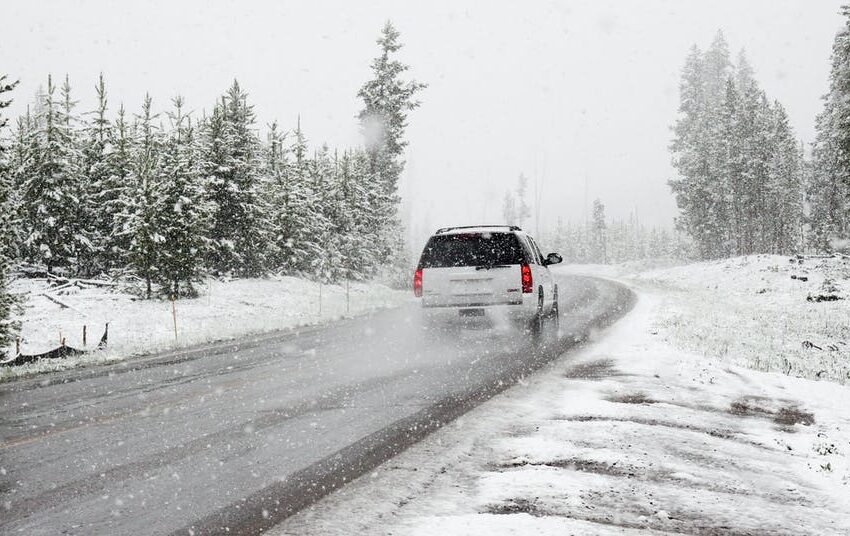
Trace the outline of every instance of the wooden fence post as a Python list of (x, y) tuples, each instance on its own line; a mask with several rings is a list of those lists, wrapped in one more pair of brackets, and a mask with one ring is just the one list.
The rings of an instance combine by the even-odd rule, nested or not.
[(174, 333), (175, 343), (177, 343), (178, 337), (177, 323), (176, 312), (176, 303), (174, 295), (171, 296), (172, 308), (173, 325)]

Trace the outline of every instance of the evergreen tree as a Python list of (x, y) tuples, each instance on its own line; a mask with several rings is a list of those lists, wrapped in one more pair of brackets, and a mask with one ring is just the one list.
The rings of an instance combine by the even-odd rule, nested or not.
[(316, 241), (320, 251), (319, 256), (314, 259), (310, 268), (312, 276), (320, 281), (329, 283), (338, 280), (341, 276), (342, 257), (340, 247), (347, 237), (345, 229), (333, 227), (334, 223), (341, 223), (339, 191), (340, 180), (338, 167), (338, 163), (330, 155), (328, 145), (323, 145), (314, 155), (310, 168), (310, 188), (315, 194), (320, 226), (317, 230)]
[(516, 191), (516, 225), (522, 227), (524, 224), (526, 219), (531, 215), (531, 211), (526, 199), (527, 195), (528, 179), (523, 173), (520, 173), (518, 180)]
[[(369, 154), (363, 150), (356, 150), (352, 157), (352, 175), (356, 185), (354, 189), (356, 196), (356, 216), (358, 235), (366, 245), (360, 256), (360, 272), (374, 278), (377, 267), (385, 266), (388, 254), (399, 260), (396, 265), (402, 266), (406, 260), (399, 255), (398, 251), (388, 251), (383, 247), (387, 242), (383, 237), (388, 228), (386, 222), (396, 216), (396, 209), (391, 196), (384, 191), (380, 184), (381, 180), (380, 176), (372, 171)], [(396, 235), (396, 240), (400, 241), (402, 235)], [(403, 271), (398, 271), (398, 276), (403, 277)]]
[(159, 278), (159, 250), (165, 239), (161, 233), (157, 202), (162, 198), (162, 189), (157, 179), (161, 146), (161, 134), (153, 122), (156, 117), (152, 112), (150, 95), (145, 95), (141, 116), (137, 116), (136, 140), (133, 145), (132, 163), (129, 173), (129, 187), (124, 191), (121, 202), (122, 212), (118, 217), (123, 223), (120, 233), (128, 243), (128, 267), (143, 280), (145, 285), (145, 298), (151, 299), (153, 291), (153, 282)]
[(803, 216), (804, 184), (804, 167), (801, 151), (797, 144), (784, 107), (778, 102), (774, 102), (772, 109), (769, 146), (772, 150), (772, 157), (768, 163), (768, 176), (766, 197), (770, 200), (765, 209), (768, 250), (774, 253), (786, 254), (799, 251), (802, 245), (800, 238)]
[[(674, 137), (670, 147), (673, 157), (673, 166), (679, 171), (679, 176), (668, 181), (681, 213), (679, 224), (682, 228), (693, 234), (702, 236), (708, 216), (703, 197), (706, 189), (702, 179), (707, 167), (706, 156), (698, 149), (702, 140), (702, 116), (705, 105), (704, 70), (703, 54), (695, 44), (689, 52), (682, 73), (679, 91), (680, 95), (679, 117), (673, 127)], [(702, 255), (706, 257), (708, 248), (701, 244)]]
[(278, 209), (284, 211), (280, 223), (280, 233), (283, 239), (280, 245), (285, 262), (284, 271), (290, 274), (306, 274), (313, 273), (313, 260), (323, 253), (319, 241), (324, 228), (323, 216), (317, 201), (317, 194), (313, 189), (311, 169), (313, 165), (307, 154), (307, 141), (302, 130), (299, 119), (294, 135), (294, 142), (291, 149), (293, 161), (288, 174), (288, 193), (285, 206)]
[(810, 243), (817, 251), (831, 252), (836, 239), (847, 239), (850, 234), (850, 216), (847, 211), (850, 206), (850, 6), (843, 6), (842, 11), (846, 23), (835, 36), (832, 51), (829, 91), (823, 98), (825, 107), (816, 120), (816, 137), (812, 149), (812, 173), (807, 189), (807, 196), (811, 206), (810, 219), (811, 228)]
[(268, 210), (267, 215), (269, 222), (269, 245), (267, 251), (267, 266), (272, 270), (282, 270), (286, 264), (285, 230), (288, 226), (288, 222), (290, 206), (291, 188), (289, 182), (289, 174), (288, 149), (285, 144), (286, 134), (280, 131), (277, 121), (268, 126), (267, 141), (263, 149), (263, 157), (262, 172), (264, 197), (267, 201)]
[(397, 276), (407, 281), (408, 260), (402, 238), (404, 234), (397, 212), (399, 201), (397, 192), (399, 179), (404, 168), (404, 149), (408, 143), (405, 137), (408, 112), (418, 107), (421, 103), (414, 97), (427, 86), (414, 80), (406, 81), (401, 77), (410, 68), (395, 57), (402, 46), (399, 33), (388, 20), (377, 42), (380, 48), (380, 55), (371, 63), (372, 78), (363, 85), (358, 93), (365, 106), (358, 115), (365, 139), (371, 174), (381, 189), (379, 197), (387, 206), (372, 205), (382, 217), (377, 235), (376, 249), (390, 259)]
[(14, 247), (10, 257), (22, 260), (33, 258), (25, 239), (28, 231), (25, 220), (26, 213), (23, 204), (23, 194), (30, 179), (37, 172), (36, 122), (28, 106), (25, 114), (17, 119), (17, 126), (11, 146), (11, 158), (9, 162), (12, 186), (12, 211), (5, 213), (10, 222), (8, 240)]
[(214, 272), (221, 274), (228, 273), (250, 277), (260, 275), (264, 269), (267, 242), (265, 212), (260, 194), (261, 186), (259, 175), (260, 158), (259, 141), (253, 129), (255, 122), (253, 108), (247, 104), (247, 95), (235, 80), (231, 87), (215, 108), (204, 130), (203, 168), (206, 179), (208, 199), (212, 202), (210, 263)]
[(93, 273), (111, 268), (116, 260), (110, 251), (110, 240), (112, 235), (114, 214), (110, 211), (124, 184), (117, 185), (113, 183), (108, 160), (109, 144), (112, 135), (110, 122), (107, 117), (107, 96), (102, 72), (96, 86), (97, 108), (88, 114), (92, 117), (86, 127), (86, 137), (83, 152), (83, 171), (88, 183), (88, 191), (82, 207), (91, 235), (93, 245), (91, 258), (87, 259), (86, 271)]
[(4, 94), (12, 91), (18, 83), (7, 80), (7, 75), (0, 75), (0, 357), (5, 357), (6, 350), (14, 339), (19, 328), (18, 324), (12, 320), (13, 309), (16, 304), (16, 298), (9, 292), (10, 271), (13, 258), (16, 221), (14, 217), (16, 211), (14, 206), (12, 168), (10, 161), (8, 146), (5, 144), (4, 135), (8, 120), (3, 114), (3, 110), (11, 104), (11, 100), (5, 98)]
[(502, 214), (504, 222), (508, 225), (514, 225), (522, 227), (525, 221), (531, 214), (531, 210), (526, 200), (527, 196), (528, 178), (521, 172), (518, 178), (517, 185), (514, 191), (507, 190), (503, 199)]
[(169, 114), (171, 129), (164, 141), (159, 162), (157, 182), (159, 186), (160, 196), (157, 200), (157, 228), (162, 240), (157, 252), (158, 256), (156, 278), (168, 295), (174, 297), (197, 295), (194, 284), (201, 280), (203, 273), (203, 262), (206, 253), (208, 213), (201, 181), (200, 167), (195, 159), (194, 132), (190, 119), (183, 111), (184, 100), (179, 96), (173, 99), (174, 111)]
[(605, 213), (605, 209), (600, 199), (596, 199), (593, 203), (592, 214), (592, 232), (593, 240), (594, 262), (604, 263), (608, 263), (607, 244), (607, 227)]
[(719, 173), (713, 180), (713, 187), (708, 190), (708, 194), (711, 198), (711, 216), (709, 227), (712, 231), (713, 242), (712, 246), (713, 256), (729, 256), (742, 249), (742, 244), (748, 242), (745, 230), (748, 225), (752, 208), (748, 202), (745, 137), (748, 127), (742, 120), (742, 96), (733, 79), (730, 75), (726, 81), (726, 89), (721, 110), (720, 120), (712, 131), (721, 152), (714, 156)]
[(517, 225), (518, 219), (516, 201), (512, 192), (511, 191), (507, 191), (504, 196), (502, 208), (502, 217), (506, 225)]
[(81, 129), (81, 119), (75, 112), (78, 102), (72, 99), (69, 78), (67, 74), (60, 89), (61, 103), (61, 118), (69, 135), (69, 149), (68, 172), (72, 180), (70, 184), (75, 201), (73, 206), (71, 223), (74, 232), (71, 239), (76, 255), (69, 267), (70, 271), (78, 275), (90, 275), (94, 270), (94, 258), (95, 246), (92, 235), (90, 222), (92, 215), (91, 191), (89, 177), (84, 166), (83, 141)]
[(80, 209), (82, 183), (79, 171), (80, 156), (73, 128), (74, 121), (68, 84), (63, 85), (63, 102), (57, 102), (52, 78), (48, 76), (48, 85), (37, 121), (38, 125), (32, 140), (32, 169), (27, 174), (23, 188), (22, 209), (24, 216), (26, 237), (24, 241), (32, 261), (43, 263), (50, 273), (59, 267), (74, 271), (78, 268), (78, 259), (91, 245), (82, 228)]
[(378, 260), (370, 256), (373, 229), (368, 223), (369, 215), (368, 196), (363, 185), (368, 182), (368, 172), (367, 159), (346, 151), (338, 161), (336, 167), (333, 205), (334, 209), (330, 216), (330, 228), (336, 230), (331, 247), (338, 252), (340, 265), (339, 277), (347, 279), (360, 279), (371, 273)]
[(137, 190), (133, 173), (135, 152), (133, 127), (127, 122), (124, 105), (120, 104), (116, 119), (108, 130), (108, 137), (106, 157), (106, 176), (99, 191), (99, 218), (95, 224), (100, 229), (102, 242), (100, 251), (103, 264), (106, 269), (120, 269), (126, 267), (130, 255), (132, 235), (126, 232), (124, 217), (133, 211), (133, 197)]
[(395, 54), (403, 47), (399, 40), (400, 35), (391, 22), (387, 21), (377, 42), (380, 48), (380, 54), (373, 62), (371, 66), (373, 77), (362, 86), (357, 95), (364, 101), (364, 107), (358, 115), (366, 141), (366, 146), (373, 172), (379, 176), (387, 193), (396, 196), (398, 179), (404, 167), (403, 152), (408, 143), (404, 138), (408, 112), (418, 107), (420, 103), (415, 97), (426, 85), (416, 81), (404, 81), (401, 77), (410, 68), (395, 58)]

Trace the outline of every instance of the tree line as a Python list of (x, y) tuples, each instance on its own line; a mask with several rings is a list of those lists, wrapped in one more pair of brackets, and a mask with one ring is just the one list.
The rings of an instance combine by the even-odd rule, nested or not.
[(542, 235), (539, 240), (553, 251), (558, 252), (567, 263), (576, 263), (611, 264), (652, 259), (687, 259), (692, 257), (692, 241), (681, 232), (660, 226), (647, 227), (639, 221), (635, 213), (624, 219), (610, 219), (606, 216), (605, 207), (600, 198), (593, 201), (592, 212), (587, 221), (581, 222), (558, 220), (556, 226)]
[(0, 137), (0, 323), (0, 348), (4, 347), (15, 328), (9, 319), (14, 298), (6, 290), (12, 264), (23, 262), (42, 267), (47, 272), (86, 277), (102, 274), (140, 279), (145, 296), (196, 296), (197, 283), (207, 276), (255, 277), (270, 273), (304, 276), (327, 282), (389, 276), (392, 268), (405, 267), (399, 218), (397, 184), (404, 167), (405, 130), (409, 112), (419, 106), (416, 96), (426, 85), (403, 78), (408, 67), (395, 57), (401, 45), (399, 32), (388, 21), (378, 38), (379, 54), (371, 64), (372, 76), (357, 93), (363, 104), (358, 117), (364, 137), (363, 147), (339, 150), (323, 145), (311, 149), (300, 122), (286, 132), (274, 121), (261, 131), (247, 93), (236, 80), (206, 113), (190, 113), (182, 96), (173, 98), (168, 112), (156, 113), (150, 96), (146, 96), (138, 113), (130, 115), (122, 104), (111, 110), (104, 78), (100, 77), (95, 88), (98, 103), (93, 110), (79, 110), (68, 77), (58, 84), (50, 75), (26, 113), (13, 124), (1, 114), (15, 85), (0, 77), (0, 128), (7, 127)]

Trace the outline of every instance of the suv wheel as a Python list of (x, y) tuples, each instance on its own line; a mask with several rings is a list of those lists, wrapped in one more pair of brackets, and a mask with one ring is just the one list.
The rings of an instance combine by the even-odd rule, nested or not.
[(553, 330), (555, 339), (557, 340), (559, 332), (560, 322), (559, 304), (558, 297), (558, 290), (556, 285), (554, 295), (554, 302), (552, 308), (551, 314), (552, 318), (552, 324), (551, 329)]
[(530, 332), (534, 339), (539, 341), (545, 332), (546, 324), (546, 316), (543, 305), (544, 305), (543, 295), (541, 292), (539, 295), (537, 310), (530, 324)]

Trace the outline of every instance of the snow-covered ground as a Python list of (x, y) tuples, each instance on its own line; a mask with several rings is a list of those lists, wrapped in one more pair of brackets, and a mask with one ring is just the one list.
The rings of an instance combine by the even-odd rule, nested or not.
[[(136, 355), (251, 334), (318, 323), (402, 303), (411, 299), (411, 293), (393, 290), (377, 283), (351, 283), (349, 289), (349, 307), (346, 313), (346, 290), (344, 286), (322, 285), (291, 276), (277, 279), (210, 280), (201, 289), (201, 296), (195, 299), (180, 299), (175, 304), (177, 329), (176, 339), (171, 301), (141, 300), (129, 294), (102, 289), (70, 287), (59, 292), (51, 291), (45, 281), (18, 279), (13, 286), (13, 291), (25, 296), (21, 336), (21, 351), (27, 354), (40, 353), (60, 346), (60, 336), (69, 347), (82, 348), (83, 325), (87, 327), (87, 348), (94, 348), (109, 322), (108, 349), (83, 356), (57, 360), (43, 360), (37, 363), (13, 367), (0, 367), (0, 380), (32, 373), (124, 359)], [(45, 297), (45, 292), (60, 301), (66, 308)]]
[[(816, 305), (846, 316), (846, 302), (806, 302), (806, 296), (820, 290), (826, 273), (843, 271), (843, 260), (831, 260), (828, 271), (797, 264), (793, 267), (782, 257), (757, 257), (683, 268), (669, 268), (631, 276), (609, 270), (607, 275), (629, 280), (639, 297), (636, 310), (593, 342), (539, 375), (474, 410), (382, 466), (277, 527), (273, 534), (715, 534), (850, 534), (850, 388), (835, 382), (787, 376), (784, 370), (765, 372), (739, 365), (763, 366), (778, 345), (768, 335), (785, 330), (779, 310), (804, 323), (820, 316)], [(797, 327), (790, 335), (837, 340), (841, 335), (828, 324)], [(789, 351), (785, 359), (802, 360), (794, 373), (815, 368), (801, 363), (809, 353)], [(805, 269), (810, 273), (808, 282), (789, 278)], [(725, 352), (714, 351), (715, 341), (730, 341)], [(728, 297), (728, 304), (709, 302)], [(735, 341), (738, 333), (750, 342)]]
[(603, 275), (644, 287), (651, 287), (666, 294), (670, 305), (656, 320), (658, 329), (664, 338), (680, 348), (726, 362), (765, 371), (780, 371), (798, 377), (827, 379), (850, 384), (850, 258), (842, 256), (824, 258), (808, 257), (800, 259), (774, 255), (759, 255), (648, 270), (645, 265), (566, 267), (573, 272)]

